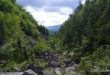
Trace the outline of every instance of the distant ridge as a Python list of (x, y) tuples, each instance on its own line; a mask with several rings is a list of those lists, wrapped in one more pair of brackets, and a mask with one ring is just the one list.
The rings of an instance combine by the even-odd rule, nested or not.
[(47, 29), (52, 32), (58, 32), (58, 30), (59, 30), (61, 25), (56, 25), (52, 26), (48, 26)]

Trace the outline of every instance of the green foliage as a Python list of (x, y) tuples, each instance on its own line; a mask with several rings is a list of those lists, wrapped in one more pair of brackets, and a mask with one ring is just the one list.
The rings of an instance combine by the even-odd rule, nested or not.
[(10, 1), (6, 0), (0, 0), (0, 11), (3, 11), (8, 12), (12, 11), (13, 7), (14, 7), (12, 3)]
[(107, 46), (101, 47), (96, 50), (92, 55), (87, 56), (83, 58), (82, 58), (81, 62), (78, 67), (78, 70), (80, 70), (84, 72), (88, 72), (86, 71), (90, 72), (94, 72), (92, 73), (99, 72), (99, 74), (102, 70), (103, 72), (109, 70), (110, 70), (110, 63), (109, 65), (110, 61), (110, 54), (109, 56), (110, 52), (110, 46), (109, 45)]
[(43, 26), (38, 26), (38, 31), (39, 29), (40, 33), (46, 36), (50, 35), (49, 34), (49, 31)]
[[(110, 13), (109, 15), (110, 9), (110, 0), (86, 0), (86, 2), (84, 5), (80, 4), (73, 14), (71, 14), (69, 18), (64, 24), (61, 28), (59, 32), (59, 38), (51, 36), (49, 38), (49, 33), (47, 29), (43, 26), (39, 26), (38, 24), (31, 15), (27, 12), (20, 6), (16, 4), (15, 0), (0, 0), (0, 64), (0, 69), (7, 71), (14, 70), (16, 70), (16, 66), (20, 69), (26, 69), (27, 64), (39, 62), (36, 64), (39, 64), (43, 66), (48, 64), (43, 60), (38, 60), (33, 56), (39, 52), (43, 52), (47, 51), (61, 53), (63, 54), (65, 58), (61, 60), (62, 65), (64, 60), (67, 58), (74, 60), (76, 63), (80, 63), (79, 64), (77, 69), (81, 71), (87, 72), (97, 70), (95, 71), (106, 70), (110, 70), (110, 54), (110, 26)], [(40, 64), (40, 62), (45, 62), (41, 64)]]
[(110, 9), (110, 1), (108, 0), (86, 0), (86, 3), (84, 5), (80, 5), (73, 14), (71, 14), (69, 18), (64, 24), (61, 28), (59, 34), (60, 40), (62, 40), (62, 45), (67, 48), (64, 49), (69, 52), (68, 53), (72, 51), (74, 52), (73, 58), (77, 63), (81, 63), (79, 64), (80, 66), (78, 67), (82, 69), (79, 70), (89, 71), (87, 70), (97, 70), (97, 67), (100, 70), (108, 70), (110, 69), (109, 62), (110, 58), (109, 57), (109, 49), (108, 45), (110, 45), (110, 13), (109, 15)]
[(36, 25), (33, 24), (30, 20), (26, 19), (22, 20), (21, 24), (23, 28), (23, 32), (24, 31), (26, 35), (31, 36), (34, 38), (38, 37), (37, 36), (37, 30), (35, 29), (37, 29)]
[(39, 38), (36, 42), (36, 43), (33, 48), (33, 50), (35, 53), (47, 51), (49, 50), (49, 48), (46, 40), (42, 38)]
[(11, 60), (7, 60), (9, 61), (5, 62), (5, 64), (1, 64), (0, 67), (0, 71), (8, 72), (17, 71), (25, 70), (27, 67), (28, 64), (29, 66), (30, 62), (26, 61), (20, 63), (16, 63), (18, 62)]
[[(39, 50), (47, 50), (47, 48), (45, 40), (40, 39), (36, 38), (41, 35), (37, 34), (41, 31), (37, 28), (38, 26), (37, 22), (35, 21), (33, 17), (20, 6), (14, 1), (16, 0), (0, 0), (0, 61), (1, 65), (0, 63), (1, 68), (6, 71), (15, 70), (14, 66), (15, 67), (19, 67), (20, 65), (21, 64), (31, 60), (33, 60), (30, 58), (34, 57), (31, 55), (35, 54), (31, 51), (33, 51), (33, 47), (34, 49), (36, 45), (37, 46), (36, 49)], [(37, 44), (35, 45), (34, 41), (35, 41), (38, 40)], [(29, 62), (23, 65), (25, 66), (21, 68), (23, 68), (27, 66), (25, 65), (29, 63)], [(19, 62), (19, 66), (18, 64)], [(2, 62), (3, 61), (5, 62)]]

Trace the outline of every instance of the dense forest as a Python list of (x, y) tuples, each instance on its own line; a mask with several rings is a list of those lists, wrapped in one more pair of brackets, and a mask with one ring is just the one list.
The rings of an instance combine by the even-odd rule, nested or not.
[(17, 4), (15, 0), (0, 0), (0, 70), (4, 70), (6, 71), (10, 70), (14, 70), (14, 66), (18, 64), (23, 64), (21, 65), (17, 65), (22, 67), (24, 65), (32, 61), (33, 61), (34, 57), (34, 53), (41, 50), (41, 51), (49, 49), (46, 43), (46, 39), (48, 39), (48, 31), (45, 27), (41, 26), (38, 25), (37, 21), (35, 21), (33, 17), (20, 6)]
[[(110, 0), (86, 0), (86, 3), (84, 5), (80, 4), (77, 8), (74, 13), (70, 15), (70, 17), (64, 24), (59, 31), (60, 35), (59, 34), (63, 47), (65, 47), (68, 52), (69, 53), (74, 52), (74, 56), (73, 54), (72, 58), (75, 62), (79, 64), (77, 68), (78, 70), (83, 71), (105, 71), (110, 70)], [(103, 73), (102, 75), (104, 75)]]
[[(74, 73), (70, 74), (71, 75), (109, 75), (109, 73), (104, 73), (109, 71), (110, 69), (110, 0), (86, 0), (85, 4), (81, 4), (81, 2), (79, 5), (73, 13), (72, 15), (71, 13), (67, 21), (65, 21), (59, 30), (60, 31), (55, 34), (53, 34), (50, 32), (44, 27), (38, 24), (38, 22), (27, 12), (21, 6), (16, 3), (16, 0), (0, 0), (0, 71), (23, 71), (29, 68), (30, 64), (31, 65), (31, 69), (34, 70), (32, 64), (36, 68), (35, 64), (36, 65), (45, 69), (51, 70), (51, 68), (55, 68), (59, 67), (65, 69), (74, 65), (75, 68)], [(70, 75), (64, 72), (61, 74), (56, 74), (59, 75)]]

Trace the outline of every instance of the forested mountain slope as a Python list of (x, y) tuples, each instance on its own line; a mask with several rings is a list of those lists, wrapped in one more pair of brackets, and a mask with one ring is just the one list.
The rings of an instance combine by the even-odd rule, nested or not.
[(104, 70), (110, 70), (110, 36), (110, 0), (86, 0), (86, 3), (84, 5), (80, 4), (73, 14), (71, 14), (69, 18), (60, 29), (59, 34), (60, 39), (62, 43), (62, 46), (65, 47), (66, 51), (70, 52), (70, 54), (73, 50), (74, 54), (71, 58), (77, 62), (75, 63), (79, 63), (79, 65), (78, 69), (81, 70), (88, 71), (92, 70), (97, 71)]
[[(26, 61), (28, 61), (28, 64), (30, 59), (34, 59), (33, 54), (38, 50), (40, 51), (41, 48), (45, 50), (46, 48), (45, 44), (45, 40), (44, 40), (48, 35), (48, 30), (47, 30), (43, 27), (38, 25), (38, 24), (29, 13), (25, 11), (22, 7), (17, 4), (15, 0), (0, 0), (0, 72), (1, 70), (2, 69), (8, 71), (11, 69), (12, 70), (14, 70), (13, 66), (18, 66), (15, 64), (20, 63)], [(40, 36), (40, 40), (39, 38)], [(37, 44), (37, 46), (35, 45)], [(36, 42), (37, 40), (37, 43)]]

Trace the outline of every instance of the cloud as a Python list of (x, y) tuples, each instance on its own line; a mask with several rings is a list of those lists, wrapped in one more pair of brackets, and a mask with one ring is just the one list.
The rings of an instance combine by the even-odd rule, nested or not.
[(82, 0), (82, 4), (85, 4), (85, 1), (87, 0)]
[[(67, 19), (69, 14), (70, 14), (70, 11), (72, 14), (72, 9), (66, 7), (62, 7), (65, 9), (59, 8), (59, 11), (54, 12), (46, 11), (45, 12), (44, 8), (35, 10), (35, 9), (30, 6), (28, 6), (24, 8), (26, 9), (26, 10), (30, 12), (33, 16), (39, 23), (40, 24), (44, 25), (45, 26), (57, 25), (61, 24)], [(66, 12), (65, 13), (65, 11), (66, 11)]]
[[(64, 21), (68, 19), (69, 15), (70, 14), (72, 13), (74, 9), (78, 6), (79, 2), (79, 0), (17, 0), (17, 3), (23, 6), (27, 11), (31, 13), (34, 18), (40, 23), (38, 24), (41, 24), (45, 26), (56, 25), (62, 24)], [(84, 0), (82, 0), (83, 2), (84, 4)]]

